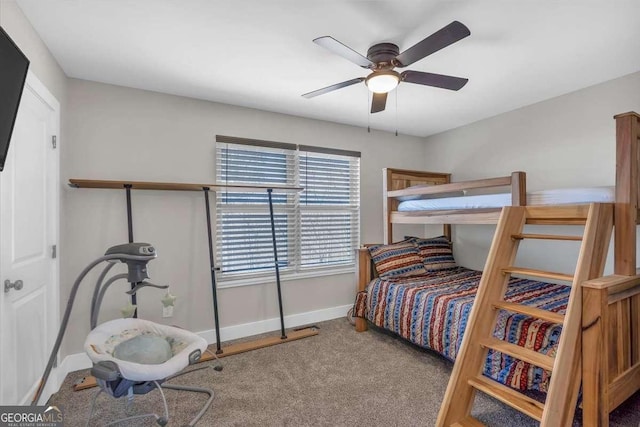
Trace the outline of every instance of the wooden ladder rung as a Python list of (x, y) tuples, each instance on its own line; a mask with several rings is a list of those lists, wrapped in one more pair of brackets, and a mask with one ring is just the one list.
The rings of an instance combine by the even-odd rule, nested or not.
[(516, 358), (550, 371), (553, 369), (555, 359), (552, 357), (524, 347), (492, 337), (486, 339), (480, 340), (479, 344), (484, 347), (510, 355)]
[(537, 234), (514, 234), (510, 237), (515, 240), (530, 239), (554, 240), (577, 241), (582, 241), (582, 236), (559, 235)]
[(573, 281), (573, 275), (566, 274), (533, 269), (522, 268), (510, 266), (506, 268), (501, 269), (502, 273), (507, 274), (520, 274), (528, 276), (538, 277), (566, 281)]
[(565, 316), (563, 314), (549, 311), (521, 304), (503, 301), (499, 301), (492, 304), (495, 308), (502, 309), (512, 312), (518, 313), (553, 323), (562, 324)]
[(471, 416), (467, 416), (466, 418), (453, 424), (452, 423), (452, 427), (485, 427), (485, 425), (481, 422), (475, 418)]
[(541, 421), (544, 408), (544, 404), (522, 394), (515, 390), (503, 385), (483, 376), (468, 379), (468, 383), (473, 387), (491, 396), (509, 406), (531, 417), (538, 421)]

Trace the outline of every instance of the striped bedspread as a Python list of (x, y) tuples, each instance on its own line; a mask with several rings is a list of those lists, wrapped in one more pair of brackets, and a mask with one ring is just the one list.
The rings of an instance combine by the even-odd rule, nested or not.
[[(377, 326), (389, 330), (421, 347), (433, 350), (453, 361), (458, 353), (482, 272), (459, 267), (451, 270), (433, 272), (428, 275), (389, 280), (375, 279), (368, 285), (367, 290), (359, 293), (356, 298), (354, 313), (357, 317), (365, 318)], [(494, 336), (552, 356), (556, 352), (561, 326), (523, 315), (500, 310)], [(522, 390), (537, 390), (546, 392), (550, 376), (549, 372), (498, 352), (489, 351), (484, 374), (504, 384)], [(570, 290), (568, 286), (546, 283), (524, 279), (512, 278), (506, 296), (506, 300), (561, 313), (565, 312)]]

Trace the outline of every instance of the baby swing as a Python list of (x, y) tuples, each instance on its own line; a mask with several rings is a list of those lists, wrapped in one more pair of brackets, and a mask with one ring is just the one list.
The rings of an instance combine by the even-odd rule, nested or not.
[[(108, 287), (117, 280), (124, 279), (136, 284), (127, 294), (133, 295), (143, 287), (168, 288), (147, 282), (147, 263), (156, 257), (154, 246), (144, 243), (129, 243), (108, 248), (104, 256), (94, 261), (83, 270), (74, 283), (55, 344), (32, 405), (36, 405), (52, 368), (64, 334), (79, 285), (90, 270), (104, 261), (109, 262), (97, 280), (91, 304), (91, 331), (85, 341), (84, 348), (93, 364), (91, 374), (95, 377), (100, 388), (93, 398), (87, 424), (88, 426), (93, 414), (97, 397), (103, 392), (117, 399), (126, 395), (130, 403), (135, 394), (145, 394), (155, 389), (159, 391), (164, 407), (164, 414), (149, 413), (131, 416), (114, 421), (110, 425), (125, 421), (153, 416), (160, 426), (167, 425), (169, 418), (168, 407), (163, 389), (168, 389), (203, 393), (209, 396), (202, 408), (190, 422), (189, 426), (194, 426), (210, 407), (215, 393), (210, 389), (165, 383), (169, 380), (190, 372), (179, 372), (189, 365), (196, 363), (207, 348), (207, 342), (197, 334), (178, 328), (135, 318), (115, 319), (96, 326), (102, 299)], [(118, 262), (127, 263), (128, 273), (116, 275), (104, 281), (110, 269)], [(216, 366), (216, 370), (220, 370), (222, 366)]]

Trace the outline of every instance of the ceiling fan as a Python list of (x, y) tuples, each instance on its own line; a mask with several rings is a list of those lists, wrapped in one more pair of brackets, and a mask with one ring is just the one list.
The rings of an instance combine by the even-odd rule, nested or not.
[(310, 98), (359, 83), (364, 81), (368, 88), (373, 94), (371, 113), (375, 113), (385, 110), (387, 94), (398, 86), (399, 82), (405, 82), (459, 91), (469, 79), (444, 75), (408, 70), (399, 73), (393, 68), (402, 68), (410, 65), (470, 35), (470, 31), (464, 24), (454, 21), (403, 52), (399, 54), (399, 47), (392, 43), (379, 43), (370, 47), (365, 57), (337, 40), (328, 35), (314, 39), (313, 42), (346, 59), (366, 69), (372, 69), (371, 73), (365, 77), (359, 77), (301, 95), (306, 98)]

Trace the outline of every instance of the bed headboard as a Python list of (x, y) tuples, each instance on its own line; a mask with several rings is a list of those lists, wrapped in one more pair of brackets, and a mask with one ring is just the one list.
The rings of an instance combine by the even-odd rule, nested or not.
[(369, 283), (378, 276), (377, 271), (372, 261), (370, 253), (368, 248), (374, 244), (367, 244), (357, 249), (358, 270), (357, 279), (357, 292), (364, 291)]
[[(418, 171), (390, 168), (383, 168), (383, 210), (385, 217), (383, 222), (384, 226), (383, 235), (386, 243), (391, 243), (393, 239), (390, 215), (391, 211), (397, 210), (399, 201), (394, 198), (389, 198), (386, 196), (388, 191), (400, 190), (417, 185), (437, 185), (450, 183), (450, 178), (451, 174), (425, 171)], [(443, 234), (451, 241), (451, 228), (449, 224), (443, 224)]]

